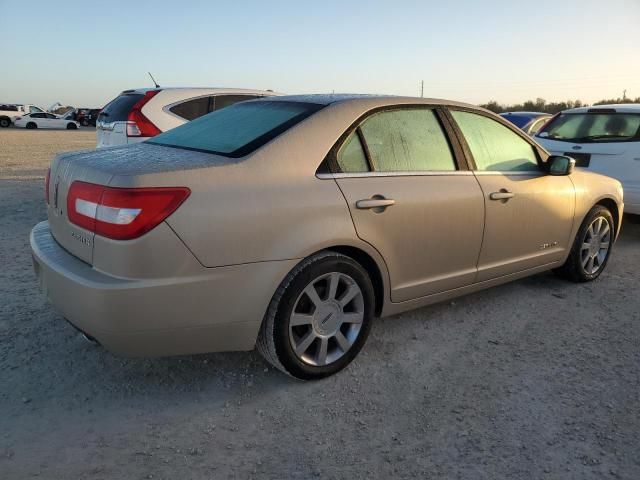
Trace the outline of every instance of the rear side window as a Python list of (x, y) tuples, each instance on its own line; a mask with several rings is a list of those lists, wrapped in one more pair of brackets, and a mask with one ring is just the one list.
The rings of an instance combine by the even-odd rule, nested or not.
[(219, 110), (226, 107), (242, 101), (252, 100), (260, 97), (253, 95), (217, 95), (213, 97), (212, 96), (213, 104), (212, 110)]
[(384, 172), (421, 171), (451, 171), (456, 169), (454, 158), (450, 146), (441, 126), (433, 110), (429, 109), (408, 109), (380, 112), (369, 118), (360, 126), (371, 158), (372, 165), (374, 170)]
[(477, 170), (484, 171), (539, 171), (537, 158), (532, 146), (526, 141), (508, 128), (492, 119), (479, 114), (461, 111), (450, 111), (463, 134), (474, 158)]
[(126, 93), (119, 96), (106, 105), (99, 115), (100, 121), (108, 123), (119, 121), (127, 121), (129, 112), (136, 103), (144, 97), (144, 94), (134, 93)]
[(259, 101), (257, 102), (239, 103), (194, 120), (157, 136), (147, 142), (171, 147), (208, 152), (234, 158), (247, 155), (322, 108), (323, 105), (300, 102), (272, 101)]
[(337, 162), (342, 173), (352, 173), (365, 172), (369, 170), (367, 159), (361, 142), (359, 136), (356, 131), (353, 131), (341, 147), (337, 155)]
[(541, 138), (545, 138), (561, 141), (593, 143), (618, 141), (626, 141), (638, 138), (640, 126), (640, 114), (622, 113), (560, 113), (537, 135)]
[(192, 99), (175, 105), (169, 109), (171, 112), (180, 117), (187, 120), (193, 120), (209, 113), (209, 107), (210, 99), (209, 96)]

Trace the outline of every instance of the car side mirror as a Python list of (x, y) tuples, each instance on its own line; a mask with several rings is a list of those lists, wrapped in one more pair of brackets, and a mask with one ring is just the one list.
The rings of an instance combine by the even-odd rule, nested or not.
[(564, 176), (572, 174), (575, 168), (576, 161), (572, 158), (567, 156), (558, 156), (554, 155), (549, 157), (547, 161), (548, 169), (548, 174), (556, 176)]

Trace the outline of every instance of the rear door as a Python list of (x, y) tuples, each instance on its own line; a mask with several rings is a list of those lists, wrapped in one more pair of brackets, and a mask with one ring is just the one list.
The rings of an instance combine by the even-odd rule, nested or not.
[(555, 262), (563, 258), (571, 244), (570, 234), (573, 226), (575, 207), (575, 189), (569, 176), (552, 176), (543, 172), (538, 152), (524, 135), (479, 112), (452, 109), (451, 114), (461, 133), (464, 144), (484, 196), (485, 214), (484, 236), (478, 266), (478, 282), (522, 271)]
[(328, 162), (334, 165), (336, 180), (347, 201), (358, 236), (375, 247), (384, 257), (390, 276), (392, 302), (400, 302), (468, 285), (474, 281), (482, 237), (484, 214), (482, 193), (472, 173), (462, 163), (459, 147), (451, 144), (445, 132), (446, 124), (440, 112), (435, 108), (402, 106), (375, 112), (353, 128), (341, 145), (333, 150), (335, 158)]

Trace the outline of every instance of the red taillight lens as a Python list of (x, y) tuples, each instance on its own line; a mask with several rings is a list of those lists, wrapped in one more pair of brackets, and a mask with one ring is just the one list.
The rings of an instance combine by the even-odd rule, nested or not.
[(185, 187), (118, 188), (109, 187), (78, 181), (74, 181), (67, 196), (67, 208), (69, 219), (72, 223), (102, 236), (118, 240), (127, 240), (136, 238), (151, 230), (173, 213), (186, 199), (190, 194), (190, 190)]
[(152, 137), (162, 133), (141, 111), (143, 106), (151, 100), (161, 90), (152, 90), (145, 93), (144, 97), (137, 102), (132, 108), (128, 115), (127, 132), (127, 136), (132, 137)]
[(49, 204), (49, 195), (50, 175), (50, 167), (47, 171), (45, 179), (45, 184), (44, 188), (45, 192), (45, 196), (46, 204)]

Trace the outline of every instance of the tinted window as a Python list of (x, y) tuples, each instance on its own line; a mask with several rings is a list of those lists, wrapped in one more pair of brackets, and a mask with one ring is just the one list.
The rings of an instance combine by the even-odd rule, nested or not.
[(29, 115), (31, 116), (29, 117), (34, 118), (46, 118), (46, 114), (42, 113), (34, 113)]
[(365, 153), (359, 137), (355, 130), (347, 139), (340, 149), (337, 156), (337, 161), (342, 173), (348, 173), (367, 172), (369, 169)]
[(100, 121), (108, 123), (119, 121), (127, 121), (128, 115), (133, 106), (141, 99), (145, 96), (143, 94), (133, 93), (127, 93), (119, 96), (109, 103), (105, 107), (101, 112), (99, 117)]
[(176, 105), (170, 108), (171, 112), (187, 120), (192, 120), (201, 117), (209, 112), (209, 105), (210, 97), (202, 97), (189, 100)]
[(622, 141), (628, 140), (638, 136), (640, 125), (640, 115), (627, 113), (568, 113), (557, 115), (538, 135), (542, 138), (564, 141), (581, 142), (599, 142)]
[(13, 105), (0, 105), (0, 110), (7, 111), (18, 111), (18, 110), (17, 106)]
[(204, 116), (161, 134), (148, 141), (150, 143), (214, 153), (230, 157), (240, 157), (250, 153), (322, 108), (324, 106), (310, 103), (277, 101), (262, 101), (258, 102), (240, 103)]
[(50, 114), (45, 114), (45, 118), (52, 119), (57, 119), (58, 117), (56, 115)]
[(532, 146), (526, 141), (508, 128), (492, 119), (478, 114), (459, 111), (451, 111), (452, 115), (459, 126), (468, 144), (476, 164), (477, 170), (496, 171), (538, 171), (538, 165), (536, 156)]
[(366, 120), (360, 127), (369, 151), (374, 170), (386, 172), (395, 171), (447, 171), (456, 169), (454, 160), (450, 147), (440, 124), (434, 112), (429, 109), (407, 109), (382, 112), (374, 115)]
[(255, 99), (260, 97), (253, 95), (219, 95), (213, 97), (213, 110), (219, 110), (221, 109), (239, 102)]

